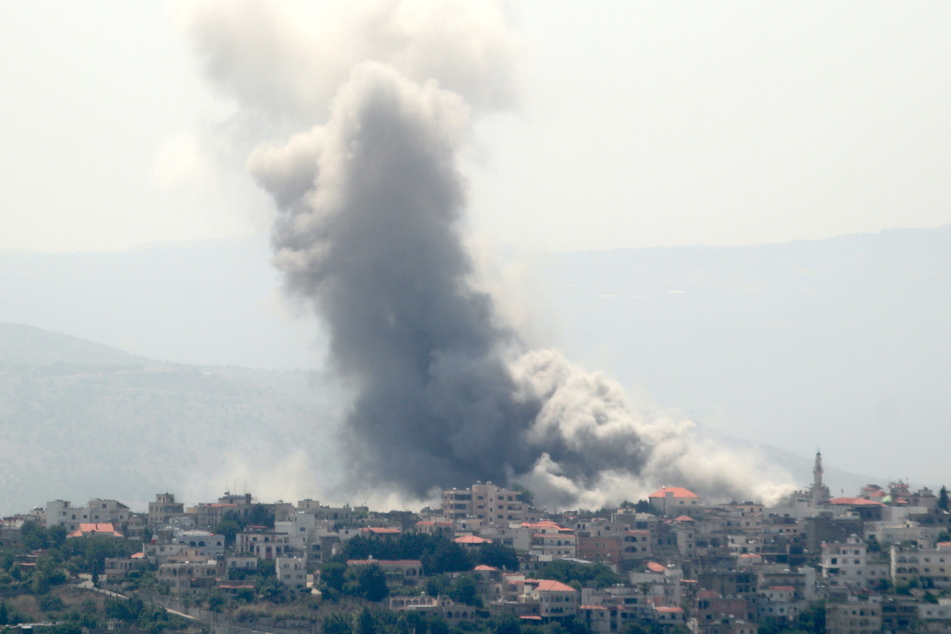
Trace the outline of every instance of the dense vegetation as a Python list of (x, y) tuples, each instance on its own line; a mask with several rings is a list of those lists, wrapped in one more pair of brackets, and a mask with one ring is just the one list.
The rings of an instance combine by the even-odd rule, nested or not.
[(518, 570), (518, 557), (513, 549), (492, 543), (473, 549), (467, 549), (444, 537), (415, 533), (403, 533), (397, 538), (369, 538), (358, 536), (350, 540), (335, 560), (342, 563), (352, 559), (404, 560), (408, 559), (421, 561), (425, 576), (445, 573), (471, 570), (478, 565), (487, 565), (502, 569)]

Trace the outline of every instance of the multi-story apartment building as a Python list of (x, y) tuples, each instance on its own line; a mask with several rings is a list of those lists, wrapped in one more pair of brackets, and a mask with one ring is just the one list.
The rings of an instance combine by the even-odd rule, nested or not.
[(156, 500), (148, 503), (148, 522), (150, 526), (162, 526), (170, 524), (174, 518), (180, 517), (185, 514), (184, 504), (175, 501), (175, 495), (171, 493), (161, 493), (156, 495)]
[(888, 565), (883, 563), (877, 564), (869, 562), (867, 546), (858, 536), (852, 535), (843, 543), (839, 542), (827, 543), (822, 544), (821, 566), (822, 576), (831, 588), (844, 586), (856, 589), (875, 588), (888, 577)]
[(519, 500), (518, 492), (499, 487), (490, 483), (476, 483), (468, 489), (450, 489), (443, 492), (443, 516), (451, 521), (473, 518), (479, 519), (485, 524), (504, 524), (537, 521), (539, 514), (529, 505)]
[(933, 588), (944, 589), (951, 588), (951, 542), (938, 543), (935, 549), (904, 548), (898, 545), (892, 545), (890, 549), (890, 569), (891, 579), (894, 584), (907, 584), (916, 579), (923, 588)]
[(123, 532), (131, 516), (130, 509), (125, 505), (115, 500), (94, 498), (85, 507), (73, 507), (69, 501), (57, 500), (48, 502), (45, 515), (47, 528), (59, 525), (64, 526), (69, 533), (79, 530), (80, 524), (112, 524), (118, 532)]

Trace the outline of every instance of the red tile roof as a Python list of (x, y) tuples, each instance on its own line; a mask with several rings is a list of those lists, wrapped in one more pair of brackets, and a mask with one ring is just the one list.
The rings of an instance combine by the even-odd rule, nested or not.
[(478, 545), (492, 543), (492, 540), (483, 538), (473, 535), (467, 535), (465, 536), (461, 536), (454, 539), (454, 542), (459, 544), (474, 545)]
[(539, 580), (536, 589), (539, 591), (566, 592), (576, 592), (576, 590), (570, 586), (555, 580)]
[(667, 493), (671, 493), (674, 498), (698, 498), (699, 496), (685, 488), (681, 487), (664, 487), (649, 495), (649, 498), (663, 498), (667, 496)]
[(885, 506), (879, 502), (857, 497), (841, 497), (829, 500), (829, 504), (840, 505), (865, 506)]
[(663, 565), (656, 562), (648, 561), (646, 565), (648, 569), (652, 572), (666, 572), (667, 568)]
[(80, 523), (78, 529), (67, 536), (70, 537), (79, 537), (90, 534), (103, 535), (109, 535), (115, 537), (123, 537), (123, 535), (115, 530), (113, 524), (109, 523)]

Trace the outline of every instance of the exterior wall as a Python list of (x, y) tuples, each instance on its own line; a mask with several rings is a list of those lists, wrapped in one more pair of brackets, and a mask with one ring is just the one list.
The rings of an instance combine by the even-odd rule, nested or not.
[(423, 570), (422, 563), (417, 560), (381, 560), (369, 559), (367, 560), (349, 560), (345, 563), (349, 567), (374, 565), (378, 565), (387, 577), (397, 577), (407, 580), (417, 580), (423, 576)]
[(465, 490), (450, 489), (443, 492), (443, 516), (446, 520), (455, 521), (470, 518), (480, 519), (486, 524), (506, 524), (512, 522), (523, 522), (537, 520), (538, 513), (526, 504), (518, 500), (518, 493), (489, 483), (484, 484), (478, 483)]
[(276, 572), (277, 580), (289, 587), (294, 588), (302, 588), (306, 586), (306, 562), (304, 559), (295, 557), (276, 557)]
[(615, 536), (603, 537), (577, 536), (577, 555), (579, 558), (594, 562), (617, 566), (621, 563), (622, 543), (620, 536), (614, 535)]
[(168, 493), (161, 493), (156, 495), (155, 502), (149, 502), (148, 509), (148, 521), (149, 525), (168, 525), (174, 517), (178, 517), (184, 515), (184, 504), (175, 502), (175, 498), (174, 494)]
[(863, 541), (854, 535), (842, 543), (822, 544), (822, 577), (828, 580), (829, 587), (848, 586), (856, 588), (863, 588), (869, 586), (868, 571), (868, 550)]
[(217, 583), (217, 579), (224, 575), (224, 561), (211, 561), (197, 563), (168, 563), (160, 565), (157, 577), (159, 581), (167, 584), (173, 594), (180, 594), (191, 590), (214, 587)]
[(541, 557), (562, 558), (572, 558), (577, 556), (577, 544), (575, 534), (556, 532), (552, 531), (548, 532), (542, 531), (532, 535), (529, 553), (533, 555)]
[(890, 550), (890, 572), (892, 582), (896, 584), (908, 583), (917, 578), (923, 588), (951, 588), (951, 544), (941, 544), (935, 549), (904, 549), (899, 546), (893, 545)]
[(622, 560), (643, 559), (651, 556), (652, 550), (652, 542), (650, 532), (646, 530), (636, 530), (632, 531), (626, 531), (622, 539), (622, 550), (621, 554)]
[(826, 607), (826, 633), (831, 634), (879, 634), (882, 630), (882, 612), (881, 605), (869, 603), (828, 603)]
[(68, 532), (75, 532), (81, 523), (112, 523), (118, 532), (123, 532), (126, 524), (130, 518), (130, 511), (128, 507), (114, 500), (92, 499), (85, 507), (73, 507), (69, 501), (59, 500), (47, 502), (46, 517), (46, 528), (58, 525), (64, 526)]
[(572, 588), (571, 591), (556, 591), (558, 590), (547, 591), (535, 589), (531, 593), (531, 598), (539, 602), (539, 615), (544, 619), (563, 619), (576, 615), (579, 604), (579, 599), (578, 592)]
[(131, 571), (136, 569), (145, 562), (141, 559), (121, 558), (106, 558), (104, 564), (104, 575), (107, 581), (111, 581), (125, 577)]
[(291, 551), (289, 535), (273, 532), (244, 532), (236, 534), (235, 552), (249, 553), (260, 559), (272, 560)]
[(689, 511), (699, 509), (702, 505), (699, 497), (678, 496), (675, 491), (665, 490), (663, 496), (653, 496), (649, 498), (649, 502), (654, 509), (663, 516), (675, 516), (683, 514)]

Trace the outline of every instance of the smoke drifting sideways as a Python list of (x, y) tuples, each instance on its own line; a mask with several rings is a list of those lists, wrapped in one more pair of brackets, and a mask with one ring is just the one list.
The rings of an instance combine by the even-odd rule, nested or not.
[(500, 316), (490, 295), (476, 288), (476, 271), (462, 237), (467, 185), (458, 165), (478, 116), (513, 105), (521, 55), (503, 5), (486, 2), (402, 2), (397, 0), (365, 4), (344, 14), (309, 8), (290, 18), (285, 4), (195, 4), (183, 12), (183, 23), (216, 86), (234, 99), (244, 117), (257, 120), (263, 135), (298, 126), (285, 142), (263, 141), (246, 162), (256, 182), (271, 195), (279, 212), (273, 226), (274, 263), (283, 272), (287, 292), (304, 300), (330, 333), (329, 363), (354, 394), (344, 424), (343, 444), (354, 490), (383, 487), (423, 500), (436, 487), (467, 486), (476, 481), (521, 482), (533, 490), (539, 503), (553, 507), (594, 507), (642, 497), (661, 484), (680, 484), (721, 497), (771, 499), (788, 490), (786, 479), (755, 460), (693, 438), (691, 422), (644, 401), (632, 402), (616, 382), (577, 367), (553, 349), (531, 349)]

